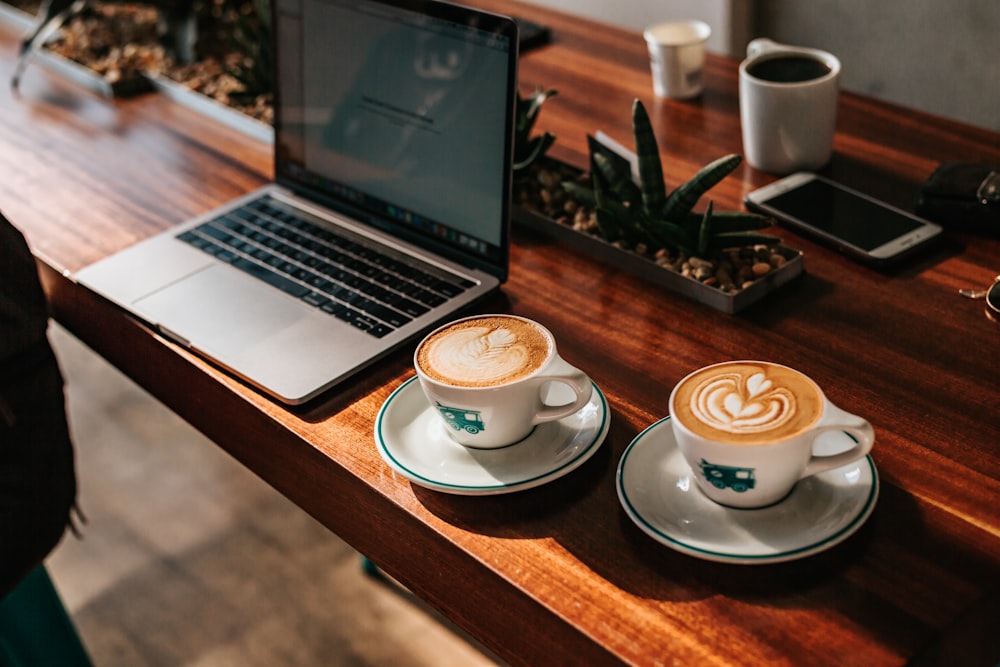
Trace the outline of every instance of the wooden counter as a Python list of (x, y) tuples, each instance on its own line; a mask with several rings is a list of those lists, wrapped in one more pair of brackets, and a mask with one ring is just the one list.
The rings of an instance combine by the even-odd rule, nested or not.
[[(986, 286), (1000, 271), (1000, 241), (953, 232), (941, 248), (892, 273), (873, 271), (783, 229), (784, 242), (805, 252), (805, 275), (737, 316), (726, 315), (673, 294), (527, 230), (515, 228), (510, 281), (481, 310), (502, 310), (538, 319), (554, 332), (564, 357), (587, 370), (611, 403), (611, 430), (599, 453), (572, 474), (536, 489), (498, 497), (457, 497), (415, 487), (383, 464), (372, 439), (374, 416), (393, 390), (412, 375), (410, 344), (360, 378), (299, 410), (288, 410), (159, 337), (73, 282), (72, 271), (267, 181), (271, 149), (155, 95), (111, 103), (31, 68), (17, 97), (0, 86), (0, 208), (26, 234), (38, 256), (55, 317), (73, 333), (260, 476), (509, 662), (524, 665), (573, 664), (989, 664), (1000, 661), (1000, 364), (997, 359), (1000, 325), (985, 318), (982, 304), (958, 297), (958, 288)], [(816, 379), (834, 402), (871, 420), (877, 432), (874, 459), (882, 483), (879, 501), (868, 523), (844, 543), (816, 556), (783, 564), (746, 566), (712, 563), (673, 551), (647, 537), (628, 519), (616, 496), (615, 467), (632, 438), (667, 413), (668, 391), (688, 371), (722, 359), (767, 358), (799, 368)], [(600, 129), (629, 145), (632, 99), (643, 99), (659, 136), (668, 183), (677, 184), (713, 158), (741, 150), (735, 60), (709, 57), (704, 95), (688, 102), (654, 100), (644, 43), (638, 35), (514, 2), (479, 0), (479, 4), (544, 22), (554, 28), (555, 42), (522, 57), (520, 88), (555, 87), (560, 93), (546, 104), (538, 127), (559, 135), (551, 155), (585, 167), (587, 134)], [(942, 160), (980, 161), (1000, 165), (1000, 135), (846, 93), (842, 96), (831, 176), (911, 209), (918, 186)], [(744, 194), (774, 178), (744, 165), (711, 192), (717, 208), (739, 208)], [(0, 81), (11, 75), (17, 35), (0, 28)]]

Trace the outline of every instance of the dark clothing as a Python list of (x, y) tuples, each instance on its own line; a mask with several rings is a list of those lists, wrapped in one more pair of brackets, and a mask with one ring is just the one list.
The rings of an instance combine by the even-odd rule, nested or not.
[(66, 418), (62, 375), (46, 335), (48, 323), (48, 310), (34, 259), (23, 236), (0, 213), (0, 600), (30, 572), (37, 567), (60, 540), (71, 519), (77, 493), (73, 450)]

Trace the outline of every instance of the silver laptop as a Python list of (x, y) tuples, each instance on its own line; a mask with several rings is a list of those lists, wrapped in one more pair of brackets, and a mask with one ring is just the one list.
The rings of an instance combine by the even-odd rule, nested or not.
[(282, 402), (300, 405), (498, 287), (507, 277), (513, 115), (516, 98), (517, 30), (510, 19), (432, 0), (275, 0), (273, 14), (276, 58), (274, 183), (79, 271), (77, 280), (143, 319), (170, 338), (195, 351)]

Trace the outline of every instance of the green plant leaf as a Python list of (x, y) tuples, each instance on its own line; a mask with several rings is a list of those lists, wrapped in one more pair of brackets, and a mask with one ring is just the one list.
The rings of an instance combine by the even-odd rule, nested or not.
[(548, 98), (556, 95), (557, 91), (553, 89), (545, 91), (539, 89), (527, 97), (522, 97), (518, 92), (517, 106), (516, 131), (520, 134), (527, 136), (533, 127), (536, 120), (544, 103)]
[(612, 243), (619, 240), (627, 240), (630, 235), (626, 230), (625, 221), (625, 217), (621, 215), (621, 211), (616, 211), (612, 208), (608, 208), (598, 204), (595, 208), (595, 218), (598, 230), (603, 238), (607, 241)]
[(716, 160), (702, 168), (695, 176), (672, 192), (663, 208), (663, 217), (673, 220), (683, 220), (691, 211), (701, 196), (734, 170), (742, 161), (742, 157), (737, 154), (731, 154)]
[(636, 232), (637, 226), (635, 210), (619, 200), (608, 190), (603, 178), (595, 170), (592, 174), (593, 185), (595, 218), (599, 232), (607, 241), (612, 242), (620, 240), (631, 242), (639, 240)]
[(592, 161), (601, 177), (601, 185), (607, 187), (621, 202), (636, 206), (641, 204), (641, 194), (638, 188), (631, 179), (631, 174), (616, 163), (600, 153), (595, 153), (592, 157)]
[(691, 237), (681, 226), (665, 220), (652, 218), (644, 215), (639, 217), (643, 228), (651, 239), (661, 246), (675, 250), (679, 249), (690, 254), (693, 243)]
[(585, 186), (578, 182), (574, 181), (563, 181), (561, 184), (562, 188), (574, 199), (579, 203), (590, 208), (594, 208), (596, 204), (596, 200), (594, 190)]
[[(621, 218), (626, 216), (627, 212), (622, 204), (611, 196), (606, 188), (605, 181), (595, 171), (592, 175), (595, 209), (601, 208)], [(616, 228), (619, 225), (615, 224)]]
[(548, 150), (554, 142), (556, 138), (553, 134), (547, 132), (544, 134), (532, 138), (525, 143), (515, 146), (516, 150), (518, 154), (513, 165), (513, 170), (517, 171), (525, 169)]
[(699, 229), (697, 248), (697, 256), (704, 256), (709, 247), (712, 238), (713, 232), (712, 218), (713, 202), (710, 201), (707, 208), (703, 214)]
[(526, 111), (526, 116), (532, 125), (537, 118), (543, 104), (550, 98), (558, 94), (558, 91), (554, 89), (543, 91), (539, 89), (534, 94), (529, 97), (528, 104)]
[(632, 218), (635, 217), (630, 208), (615, 200), (604, 197), (598, 196), (595, 204), (595, 208), (601, 208), (615, 217), (615, 227), (622, 231), (632, 226)]
[(556, 139), (555, 135), (546, 132), (540, 137), (530, 137), (531, 133), (538, 115), (545, 100), (558, 93), (554, 90), (544, 91), (539, 89), (526, 98), (518, 93), (517, 97), (514, 142), (514, 171), (522, 171), (544, 154)]
[(633, 125), (640, 180), (643, 207), (649, 216), (658, 217), (663, 208), (666, 198), (666, 190), (658, 145), (647, 113), (644, 106), (637, 98), (633, 104)]

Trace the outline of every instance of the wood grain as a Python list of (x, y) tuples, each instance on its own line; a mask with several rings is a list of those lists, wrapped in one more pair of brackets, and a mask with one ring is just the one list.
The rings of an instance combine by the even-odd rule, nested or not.
[[(1000, 429), (996, 324), (984, 317), (982, 305), (957, 296), (957, 288), (987, 285), (1000, 270), (1000, 240), (952, 233), (942, 247), (891, 273), (871, 270), (783, 229), (784, 242), (805, 252), (805, 275), (739, 316), (728, 316), (679, 297), (525, 229), (515, 228), (510, 281), (480, 308), (536, 317), (553, 331), (566, 358), (588, 370), (612, 405), (612, 428), (599, 454), (571, 475), (537, 489), (497, 498), (457, 498), (412, 486), (381, 462), (372, 442), (373, 417), (392, 390), (410, 376), (410, 345), (349, 384), (296, 411), (287, 410), (161, 339), (72, 282), (69, 272), (263, 182), (269, 177), (269, 149), (154, 96), (109, 104), (31, 69), (17, 99), (2, 91), (0, 208), (25, 232), (38, 254), (55, 315), (66, 327), (264, 479), (512, 664), (990, 664), (1000, 659), (996, 630), (1000, 625)], [(873, 453), (883, 485), (877, 508), (864, 529), (841, 545), (801, 562), (751, 567), (712, 564), (671, 551), (647, 538), (625, 516), (615, 494), (615, 468), (628, 443), (665, 412), (670, 387), (688, 371), (721, 359), (771, 358), (814, 376), (834, 402), (873, 421), (878, 438)], [(690, 102), (654, 100), (641, 37), (514, 1), (477, 0), (476, 4), (552, 25), (555, 42), (521, 58), (520, 88), (555, 87), (560, 94), (547, 102), (538, 125), (559, 135), (552, 155), (585, 166), (587, 134), (600, 129), (629, 144), (631, 100), (643, 99), (658, 135), (668, 181), (685, 179), (715, 157), (741, 151), (735, 61), (710, 56), (704, 95)], [(1000, 163), (1000, 135), (847, 93), (841, 99), (831, 176), (910, 209), (922, 180), (944, 159)], [(740, 208), (743, 194), (774, 179), (745, 165), (710, 193), (717, 208)], [(10, 76), (15, 36), (3, 33), (0, 79)]]

